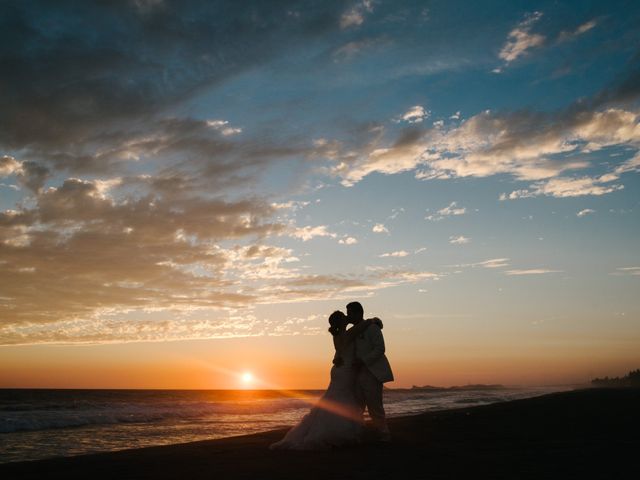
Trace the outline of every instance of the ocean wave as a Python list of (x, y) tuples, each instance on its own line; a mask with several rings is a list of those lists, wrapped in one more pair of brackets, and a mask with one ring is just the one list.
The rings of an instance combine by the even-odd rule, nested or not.
[[(137, 424), (186, 426), (190, 425), (193, 429), (213, 432), (223, 430), (232, 423), (250, 425), (267, 421), (285, 424), (294, 423), (317, 399), (322, 392), (300, 392), (299, 396), (283, 396), (274, 391), (252, 392), (130, 391), (71, 391), (37, 392), (29, 391), (0, 395), (0, 434), (66, 429), (83, 427), (119, 425)], [(390, 390), (385, 393), (385, 408), (390, 416), (404, 415), (476, 404), (484, 404), (535, 395), (536, 391), (532, 389), (525, 390), (515, 389), (493, 394), (485, 391), (443, 392), (429, 392), (409, 390)]]
[(40, 408), (14, 409), (0, 413), (0, 433), (5, 433), (81, 427), (95, 425), (105, 425), (135, 423), (148, 423), (168, 421), (192, 421), (205, 420), (209, 422), (235, 422), (240, 417), (270, 415), (309, 407), (309, 402), (300, 399), (275, 400), (241, 403), (184, 402), (155, 405), (144, 404), (140, 405), (105, 405), (89, 408), (85, 405), (72, 409)]
[(495, 396), (497, 397), (480, 397), (462, 398), (454, 401), (455, 404), (469, 404), (488, 403), (492, 403), (507, 400), (506, 398)]

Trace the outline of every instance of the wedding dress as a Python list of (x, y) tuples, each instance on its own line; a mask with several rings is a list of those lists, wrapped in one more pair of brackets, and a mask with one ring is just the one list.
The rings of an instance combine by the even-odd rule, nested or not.
[(357, 371), (353, 366), (355, 355), (355, 345), (345, 331), (333, 337), (337, 355), (343, 360), (339, 366), (335, 365), (331, 368), (330, 383), (326, 391), (319, 401), (301, 421), (288, 432), (282, 440), (271, 445), (270, 449), (317, 450), (326, 450), (336, 447), (351, 445), (359, 443), (362, 436), (363, 422), (362, 411), (356, 400), (355, 393), (355, 378)]

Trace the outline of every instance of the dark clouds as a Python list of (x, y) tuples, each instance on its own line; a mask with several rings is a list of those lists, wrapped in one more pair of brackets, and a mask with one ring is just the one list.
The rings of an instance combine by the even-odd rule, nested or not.
[[(273, 220), (275, 210), (269, 201), (244, 190), (231, 191), (239, 185), (250, 185), (273, 161), (309, 153), (303, 141), (266, 139), (242, 134), (242, 128), (217, 117), (207, 120), (176, 116), (174, 107), (238, 74), (286, 54), (312, 38), (338, 29), (344, 2), (274, 1), (236, 2), (123, 0), (86, 2), (60, 1), (3, 2), (0, 8), (0, 154), (0, 176), (13, 176), (26, 192), (16, 209), (0, 213), (0, 319), (5, 337), (29, 339), (29, 326), (80, 320), (89, 332), (81, 338), (98, 338), (101, 328), (89, 328), (96, 313), (116, 309), (185, 309), (247, 306), (257, 300), (233, 280), (233, 251), (219, 247), (225, 241), (259, 242), (251, 252), (252, 262), (265, 262), (262, 268), (273, 275), (284, 253), (259, 244), (265, 237), (281, 233), (285, 226)], [(73, 338), (74, 333), (55, 327), (45, 338)], [(111, 331), (108, 335), (126, 339), (126, 334)], [(252, 270), (257, 276), (262, 270), (253, 264)]]
[(116, 123), (153, 115), (192, 95), (201, 88), (217, 84), (234, 75), (293, 48), (301, 39), (324, 33), (338, 25), (339, 4), (304, 2), (240, 2), (177, 1), (139, 2), (122, 0), (97, 2), (45, 1), (3, 2), (0, 24), (0, 60), (3, 66), (0, 89), (3, 93), (0, 108), (0, 143), (7, 148), (17, 149), (34, 146), (59, 148), (81, 141), (90, 141), (95, 135), (109, 130)]
[[(479, 112), (463, 122), (444, 122), (438, 127), (426, 123), (405, 128), (392, 120), (414, 100), (385, 117), (383, 99), (367, 93), (367, 103), (381, 105), (374, 116), (365, 110), (356, 122), (333, 76), (353, 74), (359, 86), (382, 81), (392, 92), (396, 79), (464, 66), (469, 46), (485, 65), (493, 54), (484, 39), (502, 35), (491, 21), (474, 21), (459, 29), (459, 13), (430, 23), (420, 4), (394, 18), (395, 2), (243, 1), (22, 1), (0, 4), (0, 177), (10, 177), (23, 193), (16, 206), (0, 214), (0, 337), (15, 342), (147, 338), (147, 329), (160, 339), (166, 332), (152, 323), (110, 322), (99, 316), (108, 311), (244, 308), (260, 302), (318, 299), (434, 278), (434, 274), (398, 271), (373, 273), (363, 276), (317, 275), (295, 269), (296, 256), (286, 248), (267, 245), (268, 237), (294, 232), (297, 225), (278, 218), (278, 209), (254, 187), (265, 171), (278, 162), (310, 158), (301, 170), (327, 166), (325, 160), (335, 161), (330, 172), (352, 185), (374, 171), (391, 174), (423, 168), (424, 179), (508, 173), (526, 180), (544, 180), (571, 169), (584, 167), (584, 163), (545, 158), (547, 154), (560, 156), (571, 145), (638, 145), (637, 114), (624, 110), (639, 97), (637, 72), (620, 79), (597, 95), (556, 112)], [(317, 111), (300, 107), (295, 92), (283, 99), (277, 88), (267, 92), (237, 118), (250, 118), (269, 102), (278, 120), (251, 129), (210, 112), (211, 118), (190, 118), (187, 103), (249, 71), (261, 69), (253, 88), (259, 89), (262, 76), (275, 63), (296, 71), (281, 88), (305, 86), (300, 95), (314, 94), (312, 84), (323, 82), (324, 94), (317, 103), (344, 101), (336, 110), (341, 138), (334, 140), (321, 128), (311, 130)], [(579, 184), (539, 184), (536, 191), (520, 191), (516, 196), (597, 191), (583, 178)], [(637, 165), (629, 163), (598, 182), (606, 184)], [(52, 325), (52, 330), (35, 336), (33, 325)], [(371, 68), (350, 70), (350, 66), (371, 61)], [(421, 18), (408, 27), (403, 23), (419, 13)], [(294, 56), (307, 46), (303, 60)], [(320, 235), (338, 238), (324, 229)]]
[(49, 169), (44, 166), (32, 161), (24, 161), (21, 166), (21, 171), (18, 178), (21, 183), (30, 190), (37, 193), (43, 186), (49, 174)]

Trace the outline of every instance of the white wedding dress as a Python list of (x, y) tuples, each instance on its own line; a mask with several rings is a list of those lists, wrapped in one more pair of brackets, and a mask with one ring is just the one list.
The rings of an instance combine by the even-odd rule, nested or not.
[(331, 378), (329, 386), (324, 394), (318, 402), (302, 420), (288, 432), (282, 440), (271, 445), (270, 449), (317, 450), (326, 450), (336, 447), (351, 445), (359, 443), (362, 436), (363, 422), (362, 411), (355, 398), (355, 377), (356, 371), (353, 367), (353, 361), (355, 357), (355, 347), (353, 341), (348, 341), (346, 333), (334, 337), (334, 344), (337, 353), (343, 360), (342, 365), (331, 367)]

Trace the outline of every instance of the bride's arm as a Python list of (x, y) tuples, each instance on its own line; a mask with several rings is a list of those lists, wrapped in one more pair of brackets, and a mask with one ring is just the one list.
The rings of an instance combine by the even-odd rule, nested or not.
[(346, 330), (344, 334), (345, 342), (350, 342), (354, 340), (356, 336), (357, 336), (364, 332), (368, 327), (374, 323), (374, 319), (368, 319), (362, 321), (348, 330)]
[(332, 361), (333, 365), (337, 366), (338, 367), (342, 365), (343, 364), (343, 360), (341, 354), (343, 346), (342, 344), (343, 340), (340, 339), (340, 336), (335, 336), (333, 337), (333, 341), (335, 352), (334, 357)]

